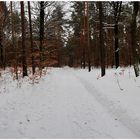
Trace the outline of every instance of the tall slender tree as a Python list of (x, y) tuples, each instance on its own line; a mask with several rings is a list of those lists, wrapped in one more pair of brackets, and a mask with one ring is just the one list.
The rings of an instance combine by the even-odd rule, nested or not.
[(31, 54), (32, 59), (31, 57), (32, 61), (32, 71), (34, 75), (35, 72), (35, 68), (34, 57), (33, 53), (34, 55), (33, 44), (33, 40), (32, 29), (32, 25), (31, 14), (30, 1), (28, 1), (28, 9), (29, 21), (30, 35), (30, 42), (31, 48), (31, 52), (32, 56)]
[(21, 19), (22, 33), (22, 59), (23, 73), (23, 77), (26, 76), (27, 76), (27, 64), (26, 60), (25, 47), (25, 17), (24, 6), (24, 2), (22, 1), (20, 2), (21, 8)]
[(3, 33), (4, 35), (3, 31), (4, 33), (3, 29), (5, 25), (6, 15), (7, 17), (6, 11), (7, 13), (6, 3), (3, 1), (1, 1), (0, 4), (0, 52), (1, 64), (4, 69), (5, 67), (5, 47), (2, 42), (3, 42)]
[(88, 2), (84, 2), (84, 16), (85, 22), (84, 27), (85, 25), (84, 30), (85, 33), (84, 34), (85, 38), (84, 36), (85, 40), (85, 47), (87, 47), (87, 54), (88, 68), (89, 73), (91, 70), (90, 54), (90, 38), (89, 23), (89, 6)]
[(43, 47), (44, 33), (44, 23), (45, 11), (44, 13), (45, 6), (44, 1), (41, 1), (40, 4), (40, 69), (42, 69), (43, 53)]
[[(74, 9), (71, 15), (72, 20), (71, 20), (70, 24), (71, 22), (71, 26), (73, 29), (73, 37), (74, 45), (72, 50), (74, 51), (72, 52), (71, 52), (73, 57), (70, 58), (73, 58), (73, 63), (74, 63), (76, 59), (78, 63), (78, 59), (79, 59), (81, 64), (81, 68), (85, 68), (86, 66), (86, 56), (85, 41), (85, 37), (84, 32), (85, 34), (84, 30), (85, 26), (84, 9), (84, 2), (78, 1), (74, 2), (73, 3), (72, 8)], [(80, 57), (76, 57), (77, 56), (78, 56)], [(80, 56), (79, 55), (80, 53)]]
[(88, 53), (88, 70), (90, 73), (91, 69), (91, 50), (90, 41), (91, 35), (90, 34), (90, 30), (89, 25), (90, 27), (89, 22), (89, 2), (87, 2), (87, 39)]
[(82, 62), (82, 66), (85, 70), (86, 64), (86, 17), (85, 12), (86, 14), (85, 8), (86, 10), (85, 6), (85, 2), (83, 2), (82, 14), (83, 12), (82, 16), (81, 20), (82, 20), (81, 28), (82, 32), (81, 31), (82, 35), (81, 37), (83, 38), (81, 38), (82, 42), (82, 55), (81, 53), (82, 57), (82, 60), (81, 58)]
[(122, 4), (121, 0), (119, 3), (119, 1), (117, 2), (111, 2), (113, 3), (114, 17), (114, 24), (115, 22), (114, 27), (114, 32), (115, 46), (115, 65), (117, 69), (119, 66), (119, 49), (120, 51), (119, 44), (119, 31), (118, 24), (120, 17), (121, 10)]
[(56, 40), (57, 55), (57, 59), (58, 63), (57, 66), (60, 67), (62, 62), (62, 54), (61, 50), (62, 52), (63, 40), (63, 34), (64, 32), (63, 27), (65, 23), (64, 15), (65, 13), (63, 11), (63, 5), (59, 4), (58, 3), (55, 7), (54, 12), (53, 10), (52, 15), (50, 19), (50, 20), (52, 24), (50, 25), (53, 27), (52, 32), (54, 32), (54, 34), (53, 39)]
[(16, 75), (16, 79), (18, 79), (18, 73), (17, 70), (18, 72), (17, 68), (18, 64), (17, 60), (18, 62), (17, 57), (17, 48), (15, 38), (15, 33), (14, 24), (14, 20), (13, 16), (14, 18), (13, 13), (13, 3), (11, 0), (10, 4), (11, 14), (11, 19), (12, 33), (12, 43), (14, 50), (15, 57), (14, 66), (15, 70), (14, 68)]
[(101, 61), (101, 76), (104, 76), (105, 74), (105, 51), (103, 37), (103, 13), (102, 2), (98, 2), (99, 12), (99, 38), (100, 42), (99, 40), (100, 52), (100, 56), (101, 58), (100, 57)]
[(3, 9), (2, 11), (3, 7), (3, 2), (0, 2), (0, 21), (1, 19), (0, 26), (0, 54), (1, 64), (3, 67), (3, 47), (2, 43), (3, 37), (2, 39), (3, 34), (2, 23), (4, 17), (3, 16)]

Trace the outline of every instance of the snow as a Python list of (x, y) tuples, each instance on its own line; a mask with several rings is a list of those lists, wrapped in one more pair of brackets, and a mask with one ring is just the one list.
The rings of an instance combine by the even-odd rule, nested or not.
[(36, 82), (38, 80), (40, 81), (33, 84), (31, 77), (20, 78), (18, 81), (14, 80), (9, 68), (1, 72), (0, 83), (0, 138), (140, 138), (140, 108), (139, 110), (140, 102), (140, 77), (135, 78), (133, 68), (118, 68), (117, 70), (113, 69), (107, 69), (106, 76), (100, 78), (100, 69), (93, 69), (89, 74), (88, 70), (75, 69), (67, 67), (63, 68), (48, 68), (46, 73), (40, 80), (37, 76)]

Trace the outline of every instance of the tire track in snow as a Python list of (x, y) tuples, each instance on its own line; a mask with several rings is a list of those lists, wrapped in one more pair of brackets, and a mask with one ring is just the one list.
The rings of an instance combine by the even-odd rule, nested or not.
[(124, 125), (126, 127), (138, 137), (140, 137), (140, 121), (136, 121), (137, 118), (133, 118), (128, 114), (127, 110), (123, 108), (120, 106), (116, 106), (114, 102), (110, 100), (106, 97), (100, 92), (97, 90), (96, 89), (93, 84), (92, 84), (83, 78), (82, 78), (77, 75), (72, 71), (70, 72), (74, 74), (72, 75), (76, 75), (75, 76), (85, 88), (89, 93), (93, 95), (93, 96), (103, 107), (104, 108), (111, 114), (112, 114), (116, 121), (118, 121)]
[[(71, 112), (69, 112), (65, 111), (69, 114), (71, 114), (69, 120), (70, 118), (70, 122), (72, 122), (71, 127), (71, 129), (74, 129), (75, 135), (75, 137), (81, 138), (122, 138), (120, 137), (127, 138), (137, 138), (137, 136), (125, 126), (120, 122), (114, 119), (115, 117), (110, 113), (109, 113), (107, 109), (103, 107), (103, 106), (96, 98), (94, 99), (91, 94), (85, 87), (79, 80), (74, 73), (74, 71), (69, 69), (60, 69), (59, 71), (55, 72), (55, 79), (60, 79), (59, 80), (59, 82), (56, 80), (58, 84), (57, 85), (57, 89), (60, 89), (65, 91), (64, 88), (67, 89), (65, 96), (70, 97), (69, 95), (71, 95), (71, 99), (68, 100), (71, 104), (69, 109), (67, 108), (68, 104), (62, 105), (65, 106), (65, 109), (70, 111), (71, 109)], [(61, 95), (62, 100), (67, 100), (63, 98), (65, 97)], [(66, 81), (71, 81), (71, 85), (69, 82), (67, 83)], [(87, 115), (87, 112), (91, 113), (89, 114), (91, 115)], [(63, 76), (63, 81), (62, 79)]]
[[(77, 78), (70, 73), (68, 69), (65, 70), (61, 69), (55, 69), (54, 72), (53, 76), (55, 80), (53, 87), (55, 87), (57, 90), (52, 91), (57, 95), (57, 98), (54, 98), (55, 102), (55, 103), (52, 119), (54, 123), (55, 120), (55, 125), (53, 124), (51, 125), (56, 127), (54, 128), (53, 126), (54, 131), (58, 131), (55, 137), (60, 138), (60, 136), (62, 136), (61, 138), (108, 138), (108, 137), (112, 138), (106, 130), (106, 132), (102, 131), (96, 127), (99, 121), (97, 123), (95, 118), (95, 121), (93, 117), (97, 116), (95, 107), (93, 107), (95, 103), (92, 103), (92, 99), (85, 94), (80, 94), (83, 90), (84, 89), (83, 84), (81, 87), (81, 84)], [(58, 124), (62, 122), (63, 121), (63, 126), (61, 129), (57, 128), (61, 125)], [(65, 81), (71, 81), (71, 84), (68, 82)], [(53, 116), (56, 116), (54, 120)], [(58, 113), (57, 109), (58, 111), (59, 109), (59, 115)], [(78, 83), (76, 84), (73, 83)], [(68, 91), (66, 92), (63, 91)], [(59, 131), (59, 136), (58, 134)], [(63, 116), (63, 120), (62, 119)]]

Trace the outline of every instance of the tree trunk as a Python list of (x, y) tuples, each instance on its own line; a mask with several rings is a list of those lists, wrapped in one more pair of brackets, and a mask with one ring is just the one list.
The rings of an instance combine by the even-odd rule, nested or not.
[(91, 69), (91, 51), (90, 40), (90, 36), (89, 23), (89, 13), (88, 15), (89, 10), (88, 1), (87, 3), (87, 38), (88, 52), (88, 70), (90, 73)]
[(119, 47), (119, 36), (118, 32), (119, 34), (118, 29), (118, 24), (120, 16), (122, 4), (121, 0), (120, 3), (118, 0), (117, 2), (113, 2), (114, 14), (114, 19), (115, 23), (114, 30), (115, 46), (115, 64), (116, 68), (118, 68), (120, 64), (119, 63), (119, 50), (120, 52)]
[(42, 69), (43, 53), (43, 47), (44, 33), (44, 15), (45, 17), (44, 8), (44, 1), (41, 1), (40, 4), (40, 69)]
[(3, 8), (4, 2), (0, 2), (0, 56), (1, 62), (1, 66), (4, 67), (4, 47), (2, 43), (3, 39), (3, 24), (4, 20), (4, 16), (3, 12), (4, 14)]
[(82, 7), (84, 7), (84, 11), (82, 23), (82, 40), (83, 38), (82, 43), (83, 43), (82, 46), (82, 61), (83, 59), (82, 64), (84, 70), (86, 66), (86, 52), (85, 48), (86, 44), (86, 42), (85, 38), (86, 40), (85, 35), (85, 27), (86, 23), (85, 16), (85, 2), (83, 2), (84, 6)]
[[(2, 27), (0, 27), (0, 52), (1, 64), (3, 67), (3, 59), (4, 61), (3, 51), (2, 38)], [(1, 26), (1, 25), (0, 24), (0, 26)]]
[(28, 1), (28, 10), (29, 20), (30, 34), (30, 39), (31, 51), (32, 57), (31, 55), (32, 59), (31, 57), (32, 61), (32, 72), (34, 75), (35, 71), (35, 67), (34, 58), (33, 52), (34, 53), (33, 47), (33, 43), (32, 30), (32, 26), (31, 13), (30, 5), (30, 1)]
[(115, 63), (117, 69), (119, 66), (119, 50), (118, 37), (118, 21), (116, 21), (114, 29), (115, 36), (114, 34), (115, 38)]
[(11, 0), (10, 4), (11, 12), (11, 19), (12, 33), (12, 41), (15, 55), (15, 61), (14, 68), (16, 75), (16, 79), (18, 79), (17, 65), (17, 60), (18, 62), (17, 57), (17, 50), (15, 38), (14, 26), (13, 17), (13, 3)]
[(133, 63), (135, 74), (137, 78), (139, 75), (140, 70), (139, 69), (139, 63), (138, 48), (137, 43), (136, 28), (137, 28), (136, 23), (136, 19), (139, 8), (139, 2), (133, 2), (133, 12), (132, 16), (131, 27), (130, 26), (131, 30), (131, 47), (132, 51)]
[(27, 65), (26, 61), (25, 48), (25, 20), (24, 22), (25, 18), (24, 7), (24, 2), (22, 1), (20, 2), (21, 6), (21, 19), (22, 33), (22, 58), (23, 72), (23, 77), (26, 76), (27, 76)]
[(103, 37), (103, 15), (102, 2), (98, 2), (99, 10), (99, 38), (100, 42), (99, 40), (100, 52), (100, 56), (101, 58), (100, 57), (101, 61), (101, 76), (104, 76), (105, 74), (105, 51)]

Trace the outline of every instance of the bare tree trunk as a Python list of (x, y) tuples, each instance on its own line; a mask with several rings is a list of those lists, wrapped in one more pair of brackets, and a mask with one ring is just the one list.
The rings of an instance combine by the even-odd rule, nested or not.
[[(2, 27), (0, 27), (0, 52), (1, 64), (3, 67), (3, 51), (2, 38)], [(1, 25), (0, 24), (0, 26), (1, 26)]]
[(11, 0), (10, 4), (11, 12), (11, 19), (12, 33), (12, 41), (15, 55), (15, 62), (14, 66), (16, 75), (16, 79), (18, 79), (17, 66), (17, 60), (18, 62), (17, 57), (17, 50), (15, 38), (14, 28), (13, 15), (13, 3)]
[(119, 50), (120, 52), (119, 47), (119, 39), (118, 24), (119, 20), (121, 11), (122, 3), (123, 2), (113, 2), (114, 13), (114, 17), (115, 23), (114, 29), (115, 43), (115, 65), (117, 69), (119, 66)]
[(115, 25), (114, 29), (115, 35), (115, 63), (117, 69), (119, 66), (119, 50), (118, 37), (118, 22), (116, 22)]
[(85, 48), (86, 44), (85, 31), (86, 20), (85, 19), (85, 2), (83, 3), (84, 5), (84, 9), (83, 22), (83, 26), (82, 24), (83, 28), (82, 34), (83, 38), (83, 43), (82, 48), (83, 46), (82, 54), (82, 58), (83, 62), (82, 63), (84, 70), (86, 66), (86, 52)]
[(23, 77), (26, 76), (27, 76), (27, 65), (26, 61), (25, 48), (25, 21), (24, 23), (25, 18), (24, 7), (24, 2), (22, 1), (20, 2), (21, 6), (21, 19), (22, 33), (22, 58), (23, 72)]
[(35, 66), (34, 61), (34, 57), (33, 53), (34, 53), (33, 47), (33, 43), (32, 30), (32, 25), (31, 14), (30, 1), (28, 1), (28, 10), (29, 20), (30, 34), (30, 41), (31, 45), (30, 43), (31, 47), (32, 61), (32, 72), (34, 75), (35, 71)]
[(132, 16), (131, 27), (130, 26), (131, 30), (131, 47), (132, 51), (133, 63), (135, 74), (137, 78), (139, 75), (140, 70), (139, 69), (139, 63), (138, 48), (137, 43), (136, 28), (137, 28), (136, 23), (136, 18), (138, 13), (139, 7), (139, 2), (133, 2), (133, 12)]
[[(83, 67), (83, 36), (82, 27), (81, 27), (80, 40), (80, 47), (81, 47), (80, 52), (80, 56), (81, 66), (81, 70)], [(82, 23), (81, 22), (81, 24), (82, 24)]]
[(86, 3), (86, 7), (87, 13), (86, 18), (87, 16), (87, 43), (88, 57), (87, 55), (88, 59), (88, 70), (90, 73), (91, 69), (91, 56), (90, 52), (91, 54), (90, 45), (90, 37), (89, 24), (89, 12), (88, 14), (89, 10), (89, 6), (87, 1)]
[(0, 1), (0, 56), (1, 62), (1, 66), (4, 67), (4, 47), (2, 43), (3, 39), (3, 26), (4, 18), (5, 18), (3, 13), (5, 12), (3, 10), (4, 4), (3, 0), (1, 3)]
[(103, 13), (102, 2), (98, 2), (99, 10), (99, 21), (100, 19), (99, 23), (100, 21), (99, 25), (99, 29), (100, 27), (99, 32), (99, 39), (100, 41), (99, 40), (100, 49), (100, 53), (101, 59), (100, 57), (101, 61), (101, 76), (104, 76), (105, 74), (105, 51), (103, 37)]
[(40, 68), (42, 71), (42, 67), (43, 55), (43, 47), (44, 33), (44, 15), (45, 17), (44, 8), (44, 1), (41, 1), (40, 4)]

